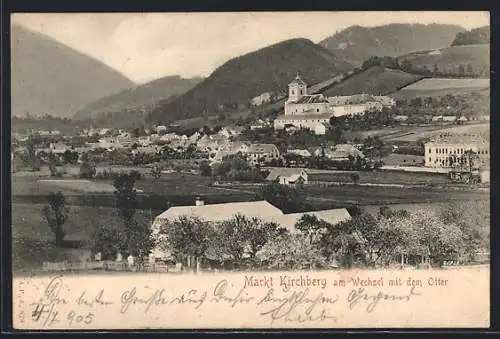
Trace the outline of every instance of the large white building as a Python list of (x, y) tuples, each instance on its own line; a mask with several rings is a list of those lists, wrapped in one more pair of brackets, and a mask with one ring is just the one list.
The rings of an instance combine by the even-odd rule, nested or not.
[(307, 128), (319, 135), (325, 134), (331, 118), (341, 116), (352, 114), (362, 114), (370, 110), (380, 110), (384, 107), (384, 103), (376, 97), (370, 96), (361, 98), (364, 100), (357, 100), (356, 96), (334, 97), (328, 98), (321, 94), (308, 94), (307, 89), (307, 85), (297, 73), (296, 78), (288, 85), (289, 91), (288, 99), (285, 103), (284, 114), (276, 118), (274, 122), (274, 130), (284, 129), (288, 126), (293, 126), (297, 128)]
[(485, 166), (489, 167), (490, 159), (490, 149), (489, 140), (480, 134), (456, 134), (452, 135), (442, 135), (424, 144), (425, 154), (425, 167), (449, 168), (458, 163), (467, 165), (468, 160), (467, 151), (472, 151), (474, 156), (474, 166), (480, 167)]

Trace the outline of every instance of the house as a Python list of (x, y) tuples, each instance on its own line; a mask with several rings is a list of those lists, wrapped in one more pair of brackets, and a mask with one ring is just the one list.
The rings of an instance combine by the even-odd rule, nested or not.
[(298, 168), (273, 168), (269, 174), (266, 178), (267, 181), (277, 182), (281, 184), (287, 185), (304, 184), (308, 184), (308, 173), (304, 169)]
[(101, 128), (98, 132), (99, 135), (103, 136), (108, 134), (112, 131), (110, 129), (106, 128)]
[(157, 129), (155, 129), (158, 134), (161, 134), (166, 132), (167, 131), (167, 127), (163, 125), (160, 125), (155, 128)]
[[(347, 161), (351, 157), (355, 157), (364, 158), (364, 154), (353, 145), (351, 144), (339, 144), (334, 147), (329, 149), (324, 149), (324, 156), (333, 161)], [(320, 148), (319, 150), (321, 153), (317, 156), (321, 156), (322, 152)], [(314, 153), (316, 154), (318, 150)]]
[(216, 153), (214, 160), (214, 162), (220, 162), (226, 156), (235, 155), (239, 153), (244, 154), (246, 154), (249, 148), (249, 144), (247, 142), (241, 141), (237, 141), (239, 142), (227, 142), (219, 147)]
[(443, 116), (441, 115), (437, 116), (433, 116), (432, 118), (432, 122), (436, 122), (443, 121)]
[(309, 114), (309, 112), (304, 112), (304, 114), (290, 115), (291, 116), (282, 115), (277, 117), (274, 121), (274, 129), (277, 130), (286, 129), (291, 126), (298, 128), (306, 128), (312, 130), (314, 130), (319, 123), (328, 124), (332, 116), (331, 114)]
[(277, 147), (273, 144), (251, 144), (248, 148), (246, 152), (248, 161), (249, 160), (250, 164), (254, 165), (258, 164), (262, 162), (268, 162), (272, 160), (278, 160), (280, 157), (280, 153)]
[(245, 128), (244, 126), (230, 126), (225, 128), (230, 132), (232, 136), (236, 136), (241, 135)]
[(217, 134), (217, 135), (227, 139), (231, 137), (232, 135), (232, 133), (227, 129), (226, 128), (222, 128)]
[[(259, 218), (268, 222), (274, 222), (277, 217), (283, 215), (282, 211), (276, 207), (265, 201), (235, 202), (215, 204), (205, 204), (201, 198), (196, 198), (195, 205), (189, 206), (175, 206), (171, 207), (156, 217), (152, 224), (152, 234), (160, 243), (163, 239), (159, 232), (164, 225), (181, 217), (195, 217), (200, 219), (205, 222), (214, 223), (232, 219), (235, 215), (241, 215), (250, 218)], [(157, 247), (152, 251), (152, 255), (157, 258), (163, 258), (168, 256), (168, 252)]]
[(312, 155), (310, 151), (306, 149), (290, 149), (289, 151), (288, 149), (286, 153), (291, 154), (293, 154), (304, 157), (311, 157)]
[(477, 163), (482, 164), (490, 164), (490, 148), (489, 135), (483, 135), (479, 134), (453, 134), (441, 135), (424, 144), (425, 163), (425, 167), (450, 168), (458, 162), (463, 163), (468, 161), (467, 156), (463, 156), (469, 151), (471, 151), (475, 154), (474, 158), (477, 158)]
[(198, 132), (196, 132), (193, 134), (188, 138), (189, 142), (194, 143), (195, 143), (202, 137), (200, 133)]
[(330, 129), (330, 125), (329, 122), (319, 122), (315, 124), (312, 130), (313, 131), (315, 135), (325, 135), (328, 130)]
[(406, 115), (397, 115), (393, 117), (393, 120), (400, 122), (403, 122), (408, 120), (408, 116)]
[[(336, 209), (319, 211), (315, 211), (303, 213), (285, 214), (279, 209), (266, 201), (233, 202), (216, 204), (205, 204), (202, 199), (196, 198), (195, 204), (190, 206), (177, 206), (171, 207), (156, 217), (151, 226), (153, 236), (157, 239), (157, 243), (162, 243), (163, 237), (159, 232), (167, 223), (178, 219), (182, 217), (195, 217), (204, 222), (213, 223), (229, 220), (237, 215), (241, 215), (250, 218), (257, 218), (267, 222), (272, 222), (287, 229), (291, 232), (298, 232), (295, 228), (295, 224), (304, 214), (311, 214), (322, 220), (326, 221), (334, 225), (350, 219), (350, 215), (346, 209)], [(165, 258), (169, 256), (168, 250), (158, 246), (152, 250), (151, 256), (155, 258)]]
[(458, 118), (457, 121), (458, 124), (463, 124), (469, 120), (464, 116), (462, 116)]
[(457, 119), (457, 117), (455, 116), (443, 116), (442, 119), (444, 122), (455, 122)]
[(49, 150), (49, 152), (56, 154), (62, 154), (66, 152), (66, 151), (70, 149), (70, 147), (62, 143), (50, 143)]

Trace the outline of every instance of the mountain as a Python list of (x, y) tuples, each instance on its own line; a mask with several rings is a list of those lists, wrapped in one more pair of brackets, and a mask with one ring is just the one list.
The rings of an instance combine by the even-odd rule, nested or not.
[(230, 60), (218, 68), (207, 78), (185, 94), (171, 101), (163, 102), (156, 107), (147, 118), (147, 122), (166, 122), (198, 117), (215, 115), (223, 113), (234, 112), (238, 106), (247, 106), (250, 99), (266, 92), (272, 92), (278, 96), (287, 93), (287, 86), (295, 77), (298, 71), (305, 83), (314, 84), (328, 79), (352, 69), (352, 65), (320, 46), (307, 39), (291, 39), (258, 50)]
[(101, 62), (72, 49), (44, 35), (26, 29), (17, 25), (12, 25), (11, 32), (11, 65), (12, 115), (25, 116), (28, 112), (32, 115), (43, 115), (48, 114), (59, 117), (71, 117), (84, 106), (101, 98), (109, 95), (135, 86), (133, 82), (121, 74)]
[(158, 102), (186, 92), (204, 79), (202, 78), (191, 78), (185, 79), (178, 76), (167, 76), (130, 89), (125, 90), (120, 92), (100, 99), (86, 106), (75, 114), (74, 120), (80, 120), (95, 116), (102, 113), (127, 111), (128, 110), (140, 111), (153, 106)]
[(357, 73), (356, 73), (337, 84), (323, 91), (323, 94), (328, 97), (342, 95), (352, 95), (362, 93), (376, 95), (384, 95), (395, 92), (402, 88), (423, 78), (424, 76), (407, 73), (400, 70), (391, 69), (380, 66), (374, 66)]
[(467, 45), (490, 44), (490, 26), (483, 26), (469, 31), (456, 33), (458, 34), (456, 36), (450, 46)]
[(333, 35), (323, 40), (319, 44), (345, 60), (356, 66), (360, 65), (371, 56), (397, 56), (421, 50), (427, 50), (441, 48), (449, 46), (459, 32), (463, 32), (465, 29), (457, 25), (432, 24), (428, 25), (420, 24), (390, 24), (382, 26), (367, 28), (369, 27), (352, 26)]

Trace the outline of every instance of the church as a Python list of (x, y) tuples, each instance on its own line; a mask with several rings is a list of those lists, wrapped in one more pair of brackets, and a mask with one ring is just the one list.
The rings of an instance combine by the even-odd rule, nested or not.
[[(288, 86), (288, 99), (285, 103), (284, 114), (277, 117), (274, 122), (274, 130), (284, 129), (288, 127), (301, 128), (308, 128), (316, 134), (321, 135), (325, 134), (330, 125), (329, 122), (332, 117), (350, 114), (362, 114), (373, 107), (372, 102), (341, 104), (335, 103), (335, 98), (328, 98), (321, 94), (308, 94), (307, 89), (307, 85), (301, 78), (298, 73), (296, 77)], [(378, 106), (382, 106), (382, 103), (375, 102)], [(376, 108), (381, 110), (381, 107)]]
[(330, 102), (321, 94), (315, 94), (311, 95), (307, 94), (307, 85), (300, 77), (298, 73), (296, 77), (288, 86), (289, 90), (288, 100), (285, 103), (285, 114), (277, 117), (274, 122), (274, 130), (285, 129), (288, 125), (297, 128), (308, 128), (316, 134), (325, 134), (328, 128), (330, 119), (333, 115), (330, 109)]

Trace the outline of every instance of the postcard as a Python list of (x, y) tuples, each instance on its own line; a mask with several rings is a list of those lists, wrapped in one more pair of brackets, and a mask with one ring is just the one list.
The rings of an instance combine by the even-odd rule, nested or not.
[(490, 38), (489, 13), (477, 11), (347, 12), (302, 12), (138, 13), (16, 13), (11, 16), (12, 182), (12, 288), (14, 329), (22, 330), (382, 328), (488, 328), (490, 324)]

